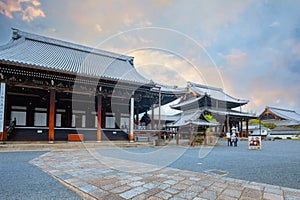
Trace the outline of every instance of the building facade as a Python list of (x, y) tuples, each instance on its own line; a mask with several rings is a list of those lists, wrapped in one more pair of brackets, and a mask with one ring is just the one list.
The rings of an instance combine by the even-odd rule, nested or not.
[(162, 105), (176, 99), (176, 94), (170, 91), (165, 91), (154, 82), (145, 78), (136, 71), (133, 62), (133, 57), (118, 54), (71, 43), (26, 32), (13, 28), (12, 38), (7, 44), (0, 47), (0, 68), (1, 96), (0, 140), (39, 140), (52, 142), (59, 140), (64, 141), (68, 139), (68, 134), (84, 134), (84, 139), (94, 141), (128, 139), (133, 140), (131, 131), (139, 121), (139, 114), (147, 111), (154, 105)]

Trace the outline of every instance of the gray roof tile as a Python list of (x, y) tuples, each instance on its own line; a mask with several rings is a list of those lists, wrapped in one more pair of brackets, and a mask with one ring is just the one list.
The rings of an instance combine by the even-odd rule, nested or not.
[(46, 37), (25, 32), (13, 28), (13, 33), (11, 41), (7, 44), (0, 47), (0, 61), (21, 64), (42, 69), (50, 69), (59, 72), (72, 73), (79, 74), (83, 76), (99, 78), (105, 78), (148, 84), (152, 82), (145, 78), (137, 72), (133, 65), (133, 57), (118, 54), (71, 43)]

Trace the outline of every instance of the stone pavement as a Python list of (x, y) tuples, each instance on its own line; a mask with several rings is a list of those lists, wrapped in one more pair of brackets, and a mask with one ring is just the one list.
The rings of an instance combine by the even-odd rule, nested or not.
[(252, 200), (261, 199), (277, 200), (284, 199), (300, 199), (300, 190), (293, 189), (270, 185), (233, 179), (219, 176), (215, 176), (170, 168), (162, 168), (152, 165), (117, 159), (100, 155), (96, 149), (85, 149), (69, 150), (54, 150), (32, 160), (31, 163), (54, 177), (62, 183), (79, 193), (85, 199), (175, 199), (191, 199), (195, 200), (206, 199), (221, 199), (225, 200), (238, 199)]

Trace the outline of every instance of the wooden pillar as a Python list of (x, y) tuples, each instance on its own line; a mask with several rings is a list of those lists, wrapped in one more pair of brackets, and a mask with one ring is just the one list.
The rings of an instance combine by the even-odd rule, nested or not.
[(115, 114), (115, 128), (120, 129), (121, 129), (121, 112), (122, 111), (118, 110), (117, 111)]
[(135, 111), (136, 118), (135, 123), (137, 127), (138, 130), (139, 128), (139, 124), (140, 126), (139, 119), (139, 111), (138, 106), (137, 104)]
[(243, 118), (241, 121), (241, 129), (240, 134), (241, 132), (241, 137), (245, 136), (244, 135), (243, 130)]
[(97, 141), (100, 142), (101, 140), (102, 131), (101, 130), (102, 112), (102, 95), (98, 95), (97, 102), (97, 108), (98, 106), (97, 113)]
[(249, 123), (249, 119), (247, 117), (246, 122), (246, 136), (247, 138), (249, 134), (248, 127)]
[(129, 141), (132, 142), (134, 141), (134, 99), (135, 98), (131, 97), (130, 106), (130, 124), (129, 137)]
[(56, 93), (55, 89), (50, 89), (50, 97), (49, 114), (49, 131), (48, 135), (49, 139), (49, 143), (53, 143), (54, 141), (54, 134), (55, 118), (55, 99)]
[(7, 140), (6, 122), (6, 107), (7, 109), (6, 102), (7, 96), (6, 87), (6, 83), (2, 82), (1, 81), (0, 92), (0, 142), (2, 143)]
[(34, 105), (33, 107), (32, 102), (29, 102), (26, 113), (26, 125), (29, 126), (34, 126)]
[(155, 126), (154, 112), (154, 105), (152, 105), (151, 110), (151, 129), (154, 130)]
[(161, 128), (161, 88), (159, 88), (159, 101), (158, 99), (159, 103), (158, 101), (159, 105), (158, 118), (158, 130), (161, 130), (162, 126)]
[(226, 133), (229, 132), (230, 132), (229, 123), (229, 115), (226, 115)]
[(71, 105), (68, 105), (66, 108), (66, 119), (65, 126), (68, 127), (72, 127), (72, 109)]

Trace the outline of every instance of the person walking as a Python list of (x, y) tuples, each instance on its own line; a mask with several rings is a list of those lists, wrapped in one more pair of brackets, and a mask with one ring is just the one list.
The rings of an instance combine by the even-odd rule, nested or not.
[(227, 132), (226, 135), (228, 143), (228, 146), (231, 146), (232, 145), (231, 140), (231, 136), (229, 132)]

